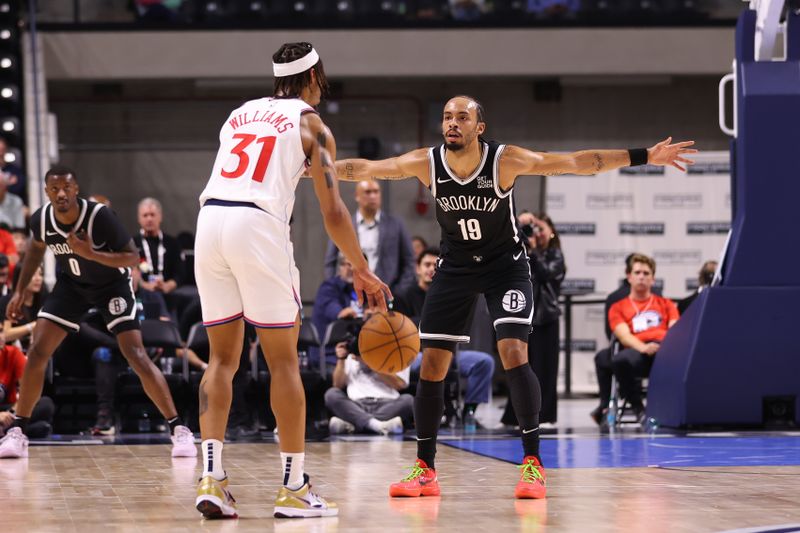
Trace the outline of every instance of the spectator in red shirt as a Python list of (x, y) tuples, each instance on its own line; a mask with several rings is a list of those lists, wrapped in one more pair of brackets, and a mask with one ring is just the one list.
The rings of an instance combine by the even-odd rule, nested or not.
[(626, 275), (631, 288), (629, 296), (613, 304), (609, 310), (608, 320), (615, 336), (624, 348), (612, 357), (613, 370), (619, 384), (621, 394), (630, 404), (639, 421), (644, 418), (644, 409), (640, 391), (635, 382), (636, 377), (648, 377), (655, 356), (668, 330), (679, 318), (678, 310), (673, 302), (652, 292), (655, 270), (655, 260), (642, 254), (636, 254), (630, 259), (631, 271)]
[(7, 256), (13, 270), (14, 265), (19, 261), (19, 257), (14, 239), (11, 233), (7, 230), (3, 228), (0, 228), (0, 253), (1, 253)]
[[(5, 336), (0, 328), (0, 435), (3, 435), (6, 429), (11, 426), (14, 420), (13, 410), (17, 401), (18, 389), (18, 384), (21, 377), (27, 360), (23, 353), (15, 346), (5, 344)], [(52, 399), (43, 395), (34, 409), (26, 432), (30, 438), (39, 438), (46, 437), (51, 431), (51, 425), (55, 409)]]

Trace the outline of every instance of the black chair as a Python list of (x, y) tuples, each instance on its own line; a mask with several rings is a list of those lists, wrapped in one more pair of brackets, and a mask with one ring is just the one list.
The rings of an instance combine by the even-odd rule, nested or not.
[[(327, 412), (324, 406), (324, 394), (330, 384), (325, 373), (324, 351), (321, 357), (319, 369), (301, 367), (300, 375), (306, 397), (307, 410), (306, 421), (309, 434), (316, 434), (316, 426), (322, 421), (327, 419)], [(256, 354), (253, 358), (253, 374), (256, 378), (254, 399), (258, 408), (258, 416), (261, 426), (272, 430), (275, 426), (275, 419), (271, 409), (269, 399), (271, 379), (259, 345)], [(298, 353), (301, 358), (310, 348), (320, 348), (322, 344), (317, 331), (312, 322), (307, 319), (302, 322), (299, 333), (298, 342)]]
[(191, 328), (188, 335), (186, 343), (187, 347), (197, 353), (208, 353), (210, 348), (208, 335), (206, 328), (201, 322), (196, 322)]
[[(143, 418), (145, 413), (151, 419), (155, 419), (159, 416), (155, 407), (146, 395), (140, 380), (135, 373), (127, 371), (119, 375), (116, 383), (118, 411), (122, 421), (123, 431), (134, 431), (134, 421)], [(143, 344), (146, 348), (183, 349), (185, 346), (174, 323), (167, 321), (151, 319), (146, 319), (141, 322), (141, 332)], [(183, 415), (189, 403), (189, 393), (188, 380), (189, 376), (188, 357), (184, 356), (182, 360), (182, 370), (181, 374), (168, 373), (164, 375), (178, 413)]]
[[(302, 367), (303, 357), (307, 361), (309, 351), (313, 348), (319, 349), (321, 346), (319, 335), (316, 328), (310, 320), (303, 320), (300, 327), (298, 341), (298, 353)], [(324, 361), (321, 357), (320, 372), (324, 377), (325, 374)]]

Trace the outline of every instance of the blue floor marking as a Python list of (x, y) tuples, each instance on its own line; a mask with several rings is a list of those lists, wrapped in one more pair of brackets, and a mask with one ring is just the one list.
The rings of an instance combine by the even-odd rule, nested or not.
[[(800, 434), (796, 437), (690, 437), (620, 438), (586, 437), (559, 439), (542, 439), (540, 447), (543, 464), (550, 468), (606, 468), (639, 467), (766, 466), (800, 465)], [(522, 458), (522, 447), (519, 438), (450, 440), (443, 438), (440, 442), (463, 450), (513, 463), (520, 463)]]

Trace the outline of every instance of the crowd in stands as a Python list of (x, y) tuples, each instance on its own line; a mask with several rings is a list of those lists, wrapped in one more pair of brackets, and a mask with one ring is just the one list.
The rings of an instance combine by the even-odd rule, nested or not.
[[(359, 325), (375, 311), (361, 306), (353, 289), (352, 266), (330, 242), (324, 260), (326, 278), (317, 291), (310, 321), (324, 344), (310, 352), (303, 372), (317, 372), (326, 362), (315, 391), (320, 401), (309, 400), (309, 420), (321, 421), (333, 433), (395, 434), (413, 427), (413, 391), (420, 372), (421, 352), (410, 367), (396, 374), (380, 374), (367, 367), (359, 357), (356, 339)], [(644, 416), (644, 402), (636, 379), (647, 377), (663, 337), (694, 298), (712, 282), (717, 263), (710, 261), (701, 266), (697, 291), (677, 305), (654, 289), (655, 261), (643, 254), (632, 254), (626, 258), (624, 283), (607, 297), (605, 313), (610, 346), (595, 356), (600, 405), (590, 414), (597, 423), (604, 426), (611, 397), (611, 378), (616, 377), (620, 396), (629, 403), (638, 420)], [(410, 237), (402, 220), (381, 210), (381, 189), (376, 182), (360, 182), (355, 189), (357, 208), (352, 220), (369, 266), (389, 284), (395, 296), (394, 307), (418, 324), (427, 291), (434, 277), (439, 253), (421, 236)], [(0, 183), (0, 308), (3, 324), (0, 337), (0, 433), (8, 426), (27, 349), (36, 327), (36, 315), (47, 297), (41, 267), (24, 291), (23, 318), (13, 322), (5, 318), (5, 310), (20, 270), (14, 268), (26, 252), (26, 206), (11, 187), (25, 180), (21, 169), (5, 166)], [(176, 323), (185, 343), (193, 325), (200, 323), (199, 302), (184, 244), (162, 231), (163, 209), (157, 198), (142, 198), (137, 207), (139, 230), (133, 239), (140, 252), (140, 263), (132, 275), (140, 318)], [(528, 357), (542, 385), (542, 425), (557, 423), (560, 289), (567, 268), (556, 226), (547, 215), (522, 212), (517, 220), (528, 251), (534, 287), (535, 310)], [(115, 398), (118, 376), (125, 371), (124, 361), (95, 309), (82, 318), (80, 332), (72, 333), (54, 358), (55, 380), (80, 368), (91, 368), (96, 397), (96, 421), (89, 431), (96, 435), (111, 435), (120, 424)], [(496, 354), (466, 346), (457, 350), (448, 380), (456, 391), (443, 423), (478, 427), (474, 416), (479, 406), (491, 400)], [(252, 371), (262, 369), (253, 331), (242, 349), (240, 379), (235, 379), (230, 436), (253, 436), (255, 424), (267, 419), (254, 405), (251, 383), (256, 381)], [(164, 371), (175, 371), (183, 357), (196, 376), (207, 367), (207, 345), (196, 352), (188, 347), (175, 349), (149, 348), (151, 358), (160, 359)], [(58, 407), (46, 390), (34, 413), (30, 437), (49, 435)], [(473, 327), (479, 337), (493, 338), (491, 322), (475, 319)], [(501, 422), (513, 426), (516, 419), (509, 402)], [(109, 198), (98, 194), (89, 198), (110, 206)], [(346, 332), (337, 339), (335, 331)]]
[[(80, 10), (81, 22), (120, 22), (133, 18), (142, 24), (193, 24), (230, 25), (277, 24), (339, 24), (377, 26), (397, 24), (438, 25), (484, 24), (515, 25), (544, 22), (589, 24), (649, 23), (675, 22), (680, 24), (735, 17), (723, 0), (602, 0), (135, 0), (113, 6), (92, 6), (84, 4)], [(43, 6), (42, 21), (63, 21), (62, 17), (74, 15), (65, 1), (61, 7)]]

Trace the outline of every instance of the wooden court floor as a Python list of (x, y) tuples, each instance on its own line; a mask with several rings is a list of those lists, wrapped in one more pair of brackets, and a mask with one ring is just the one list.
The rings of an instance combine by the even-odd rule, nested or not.
[(364, 442), (309, 443), (307, 468), (318, 491), (340, 504), (340, 517), (308, 520), (274, 520), (271, 513), (280, 473), (277, 445), (268, 443), (225, 445), (225, 460), (233, 494), (239, 502), (239, 520), (202, 521), (193, 506), (195, 485), (201, 467), (196, 459), (170, 459), (167, 445), (135, 445), (31, 446), (29, 459), (0, 460), (0, 532), (146, 532), (219, 531), (350, 532), (428, 531), (551, 532), (702, 532), (800, 522), (800, 467), (741, 467), (677, 469), (639, 468), (578, 469), (549, 469), (549, 498), (545, 501), (516, 501), (511, 497), (518, 475), (515, 465), (441, 445), (437, 461), (443, 493), (439, 498), (391, 499), (387, 497), (388, 483), (399, 479), (415, 453), (415, 443), (379, 438)]

